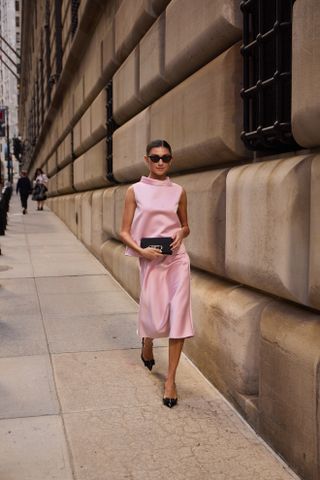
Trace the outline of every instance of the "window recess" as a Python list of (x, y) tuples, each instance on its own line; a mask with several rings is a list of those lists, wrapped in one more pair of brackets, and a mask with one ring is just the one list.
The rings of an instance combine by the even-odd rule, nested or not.
[(291, 85), (292, 11), (294, 0), (245, 0), (240, 3), (243, 16), (243, 43), (241, 50), (243, 57), (243, 86), (241, 93), (243, 100), (243, 131), (240, 136), (248, 149), (255, 150), (268, 150), (276, 152), (295, 150), (300, 148), (294, 140), (291, 127)]

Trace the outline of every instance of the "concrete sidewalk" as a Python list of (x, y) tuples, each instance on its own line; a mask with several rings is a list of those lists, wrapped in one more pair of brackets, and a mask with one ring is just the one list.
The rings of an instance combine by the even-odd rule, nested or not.
[(183, 356), (177, 382), (179, 405), (171, 410), (163, 406), (161, 400), (166, 369), (167, 350), (163, 341), (156, 343), (156, 365), (151, 374), (142, 364), (140, 358), (140, 342), (136, 335), (136, 321), (137, 305), (55, 215), (48, 211), (36, 212), (31, 201), (28, 215), (22, 216), (16, 195), (11, 203), (8, 231), (0, 239), (3, 255), (0, 262), (0, 480), (139, 480), (208, 480), (285, 480), (297, 478), (241, 419), (234, 410)]

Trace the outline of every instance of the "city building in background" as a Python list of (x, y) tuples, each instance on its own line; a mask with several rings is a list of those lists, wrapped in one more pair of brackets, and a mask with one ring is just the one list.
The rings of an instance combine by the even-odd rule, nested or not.
[(22, 12), (22, 54), (19, 123), (24, 149), (24, 163), (31, 177), (38, 167), (49, 175), (49, 206), (136, 300), (139, 296), (139, 272), (136, 260), (125, 256), (119, 233), (124, 199), (128, 186), (147, 173), (143, 159), (146, 144), (153, 139), (165, 139), (173, 146), (172, 176), (187, 192), (191, 234), (185, 241), (192, 265), (192, 301), (196, 335), (186, 343), (185, 353), (261, 435), (306, 480), (319, 480), (320, 424), (320, 260), (319, 253), (320, 231), (320, 128), (320, 47), (320, 0), (196, 0), (69, 0), (24, 1)]
[[(2, 130), (0, 127), (0, 154), (2, 162), (2, 173), (7, 170), (8, 162), (7, 154), (8, 152), (8, 137), (10, 140), (10, 152), (13, 153), (12, 139), (19, 136), (18, 119), (18, 98), (19, 94), (18, 89), (19, 87), (17, 77), (19, 74), (19, 58), (21, 47), (21, 9), (20, 0), (0, 0), (0, 55), (1, 59), (0, 64), (0, 100), (1, 120)], [(11, 155), (10, 162), (15, 172), (18, 172), (18, 162), (16, 162), (14, 156)], [(3, 115), (5, 118), (5, 124), (3, 124)], [(5, 133), (3, 130), (3, 125), (5, 125)]]

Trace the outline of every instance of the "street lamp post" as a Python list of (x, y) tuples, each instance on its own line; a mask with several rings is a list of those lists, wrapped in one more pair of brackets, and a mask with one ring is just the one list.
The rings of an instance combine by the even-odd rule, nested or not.
[(8, 180), (11, 184), (13, 180), (13, 168), (10, 150), (10, 140), (9, 121), (9, 108), (5, 106), (6, 112), (6, 130), (7, 150), (7, 162)]

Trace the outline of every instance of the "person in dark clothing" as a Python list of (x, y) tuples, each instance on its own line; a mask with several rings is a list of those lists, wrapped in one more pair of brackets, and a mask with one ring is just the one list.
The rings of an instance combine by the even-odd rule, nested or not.
[(17, 194), (20, 193), (21, 204), (23, 209), (21, 213), (26, 214), (27, 212), (27, 207), (28, 197), (30, 194), (32, 190), (32, 185), (30, 180), (27, 175), (27, 172), (24, 170), (21, 171), (21, 176), (18, 181), (17, 183), (16, 190)]

